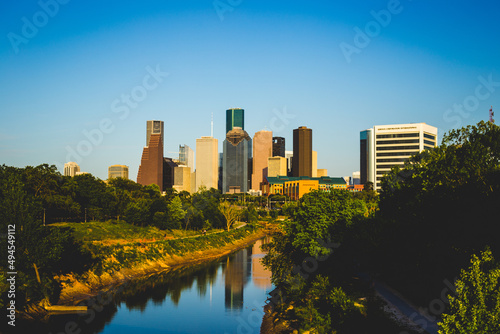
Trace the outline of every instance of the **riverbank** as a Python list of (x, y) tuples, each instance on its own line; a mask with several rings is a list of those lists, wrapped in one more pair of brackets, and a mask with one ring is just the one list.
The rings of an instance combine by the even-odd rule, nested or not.
[[(157, 241), (146, 243), (138, 243), (123, 245), (100, 246), (96, 251), (102, 251), (103, 256), (100, 268), (91, 270), (80, 276), (76, 276), (72, 273), (55, 277), (62, 283), (62, 291), (57, 305), (76, 305), (88, 299), (111, 290), (124, 283), (143, 278), (180, 267), (214, 260), (244, 248), (270, 233), (267, 229), (246, 226), (228, 232), (183, 239)], [(32, 320), (42, 320), (48, 316), (42, 304), (29, 306), (23, 316)]]

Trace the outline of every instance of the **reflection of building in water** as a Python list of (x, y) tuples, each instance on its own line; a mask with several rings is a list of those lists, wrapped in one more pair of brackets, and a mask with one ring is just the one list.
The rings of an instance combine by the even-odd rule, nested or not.
[(251, 270), (253, 283), (257, 286), (263, 288), (269, 288), (272, 286), (271, 281), (271, 271), (267, 270), (262, 263), (262, 259), (266, 254), (260, 248), (262, 244), (270, 242), (267, 240), (259, 240), (252, 246), (252, 260), (251, 262), (252, 266)]
[(226, 309), (242, 309), (243, 305), (243, 294), (244, 286), (247, 282), (248, 269), (247, 265), (248, 251), (244, 249), (227, 258), (227, 262), (225, 270), (225, 305)]

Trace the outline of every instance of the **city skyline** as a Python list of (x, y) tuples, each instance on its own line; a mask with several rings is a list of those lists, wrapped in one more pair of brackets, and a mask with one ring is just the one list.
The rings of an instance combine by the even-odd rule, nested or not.
[(219, 153), (225, 136), (226, 110), (237, 106), (245, 110), (245, 131), (251, 134), (266, 129), (285, 139), (287, 151), (292, 149), (292, 130), (304, 125), (314, 130), (315, 149), (318, 153), (318, 167), (328, 169), (328, 175), (345, 176), (359, 170), (359, 132), (378, 124), (401, 124), (425, 122), (438, 128), (438, 143), (446, 131), (488, 119), (490, 106), (496, 111), (500, 105), (500, 72), (498, 65), (500, 46), (495, 42), (500, 32), (496, 17), (500, 5), (496, 3), (469, 3), (461, 0), (452, 5), (408, 1), (357, 3), (301, 2), (282, 4), (259, 1), (238, 3), (223, 12), (210, 2), (185, 3), (169, 1), (150, 1), (145, 4), (123, 3), (120, 7), (94, 2), (56, 2), (58, 8), (41, 6), (49, 1), (0, 4), (2, 38), (0, 42), (0, 114), (0, 163), (20, 167), (45, 163), (54, 164), (62, 174), (65, 162), (74, 161), (85, 171), (106, 180), (108, 166), (118, 163), (129, 166), (131, 180), (137, 175), (144, 143), (144, 122), (157, 119), (165, 121), (164, 156), (175, 158), (180, 144), (195, 147), (197, 138), (210, 135), (212, 114)]

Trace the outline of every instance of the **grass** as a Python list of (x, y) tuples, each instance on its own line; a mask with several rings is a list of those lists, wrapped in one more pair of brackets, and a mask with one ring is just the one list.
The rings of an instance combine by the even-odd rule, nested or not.
[[(180, 230), (164, 231), (152, 226), (144, 227), (137, 226), (121, 221), (112, 221), (100, 222), (95, 221), (86, 223), (55, 223), (50, 226), (70, 227), (73, 228), (76, 239), (86, 242), (108, 244), (139, 242), (181, 238), (200, 235), (203, 234), (199, 231), (186, 230)], [(213, 230), (208, 233), (215, 232)]]
[(219, 230), (209, 230), (205, 236), (201, 231), (183, 230), (164, 231), (152, 226), (144, 227), (136, 226), (123, 221), (119, 222), (115, 221), (99, 222), (94, 221), (87, 223), (58, 223), (50, 225), (56, 227), (71, 227), (76, 239), (83, 241), (85, 249), (91, 252), (97, 261), (93, 266), (91, 270), (99, 275), (105, 272), (112, 273), (123, 268), (130, 268), (151, 261), (157, 261), (175, 256), (183, 256), (193, 253), (206, 251), (223, 247), (247, 236), (254, 231), (253, 227), (247, 226), (229, 231)]

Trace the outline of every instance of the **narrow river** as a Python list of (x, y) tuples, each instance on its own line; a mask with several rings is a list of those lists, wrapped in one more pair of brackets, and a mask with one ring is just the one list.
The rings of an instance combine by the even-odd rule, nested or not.
[(92, 306), (87, 314), (51, 316), (46, 332), (53, 334), (84, 334), (88, 333), (117, 334), (198, 333), (219, 333), (223, 334), (236, 333), (259, 333), (262, 319), (264, 314), (263, 310), (268, 294), (273, 288), (270, 281), (271, 274), (261, 265), (261, 260), (264, 255), (260, 247), (267, 239), (261, 239), (251, 246), (216, 261), (178, 269), (152, 276), (146, 279), (124, 284), (113, 295), (105, 294), (91, 301)]

